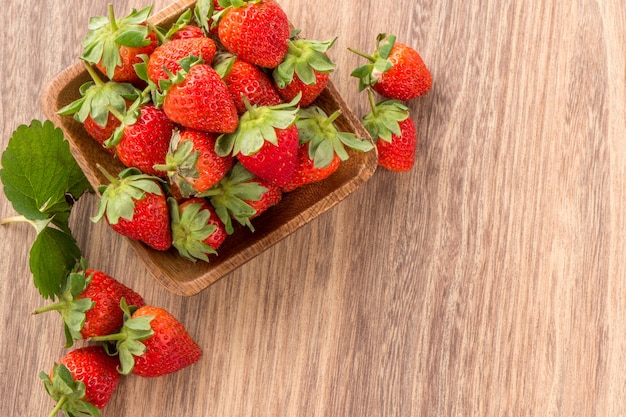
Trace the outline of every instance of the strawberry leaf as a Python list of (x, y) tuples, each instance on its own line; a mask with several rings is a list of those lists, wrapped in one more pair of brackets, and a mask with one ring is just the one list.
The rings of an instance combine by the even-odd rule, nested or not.
[[(73, 203), (86, 191), (91, 191), (91, 186), (73, 157), (60, 129), (55, 128), (51, 121), (41, 122), (35, 119), (30, 126), (22, 125), (15, 130), (2, 156), (2, 167), (0, 174), (6, 197), (20, 215), (11, 219), (32, 223), (37, 232), (37, 237), (31, 247), (29, 264), (35, 285), (44, 298), (53, 298), (58, 295), (65, 278), (72, 269), (80, 257), (80, 251), (69, 227), (69, 217)], [(4, 219), (1, 224), (9, 223), (10, 219)]]
[(81, 256), (81, 253), (74, 238), (69, 234), (57, 229), (47, 227), (38, 234), (31, 248), (29, 258), (29, 266), (34, 278), (34, 284), (44, 298), (54, 298), (55, 295), (59, 294), (67, 276), (74, 267)]
[[(2, 155), (2, 167), (0, 174), (5, 194), (12, 204), (14, 209), (29, 220), (38, 220), (49, 219), (61, 213), (69, 213), (72, 204), (66, 199), (66, 195), (70, 195), (74, 201), (91, 188), (85, 176), (71, 154), (68, 142), (64, 140), (62, 132), (49, 121), (42, 123), (35, 119), (30, 126), (22, 125), (15, 131)], [(65, 218), (59, 226), (68, 230)]]

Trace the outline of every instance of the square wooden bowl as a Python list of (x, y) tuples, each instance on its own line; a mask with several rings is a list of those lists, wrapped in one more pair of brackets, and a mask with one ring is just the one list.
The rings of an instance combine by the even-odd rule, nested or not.
[[(227, 238), (218, 251), (219, 256), (211, 256), (209, 263), (201, 261), (193, 263), (179, 256), (175, 248), (165, 252), (154, 251), (138, 241), (128, 240), (138, 256), (158, 282), (173, 293), (188, 296), (196, 294), (334, 206), (368, 180), (373, 174), (377, 166), (377, 155), (375, 150), (365, 153), (349, 151), (350, 156), (331, 177), (318, 183), (305, 186), (283, 195), (283, 200), (253, 221), (255, 232), (251, 232), (247, 227), (236, 227), (235, 232)], [(80, 97), (79, 87), (90, 78), (82, 62), (78, 62), (64, 70), (46, 84), (41, 99), (43, 111), (47, 118), (63, 131), (70, 144), (72, 152), (94, 189), (108, 182), (96, 167), (96, 162), (112, 173), (117, 173), (125, 167), (88, 136), (82, 125), (71, 116), (63, 116), (56, 114), (59, 109)], [(366, 130), (330, 81), (326, 89), (314, 104), (329, 114), (340, 108), (342, 114), (335, 122), (338, 129), (371, 140)], [(181, 0), (160, 11), (149, 19), (152, 23), (167, 28), (186, 10), (195, 5), (195, 0)]]

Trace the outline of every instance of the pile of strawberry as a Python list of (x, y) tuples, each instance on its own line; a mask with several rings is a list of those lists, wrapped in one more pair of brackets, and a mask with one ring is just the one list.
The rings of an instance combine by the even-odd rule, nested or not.
[(324, 89), (335, 66), (327, 53), (336, 40), (318, 41), (300, 38), (297, 31), (292, 32), (286, 14), (274, 0), (200, 0), (167, 30), (149, 24), (150, 6), (117, 20), (110, 5), (109, 16), (91, 18), (89, 25), (90, 31), (84, 40), (82, 59), (93, 80), (80, 87), (81, 98), (59, 110), (60, 114), (72, 115), (82, 123), (88, 134), (127, 168), (115, 176), (103, 170), (110, 183), (99, 188), (101, 196), (98, 212), (91, 220), (105, 220), (116, 231), (160, 251), (174, 247), (186, 259), (208, 261), (238, 224), (254, 230), (251, 220), (282, 200), (282, 194), (331, 176), (349, 156), (346, 148), (366, 152), (374, 148), (372, 141), (338, 130), (334, 122), (341, 113), (327, 114), (314, 103)]
[(66, 348), (72, 347), (75, 340), (89, 341), (85, 345), (71, 350), (52, 366), (50, 373), (41, 372), (40, 376), (48, 393), (57, 403), (49, 416), (55, 416), (59, 410), (70, 416), (100, 416), (99, 412), (111, 399), (122, 376), (134, 374), (143, 377), (157, 377), (178, 371), (198, 361), (202, 354), (201, 349), (188, 333), (183, 324), (165, 309), (145, 304), (143, 297), (114, 278), (99, 270), (88, 269), (84, 259), (68, 276), (60, 293), (56, 294), (57, 302), (35, 310), (35, 314), (56, 310), (63, 318), (66, 340)]

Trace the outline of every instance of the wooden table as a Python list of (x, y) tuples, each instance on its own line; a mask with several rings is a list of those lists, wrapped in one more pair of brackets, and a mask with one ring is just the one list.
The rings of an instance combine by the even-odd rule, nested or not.
[[(93, 194), (81, 199), (72, 214), (72, 228), (90, 265), (103, 269), (143, 294), (148, 302), (171, 310), (205, 350), (202, 361), (182, 372), (155, 379), (125, 378), (103, 416), (539, 416), (617, 416), (626, 414), (626, 209), (626, 8), (621, 0), (416, 1), (382, 7), (381, 2), (320, 0), (307, 9), (300, 0), (281, 0), (282, 7), (307, 37), (323, 40), (339, 36), (331, 55), (339, 66), (332, 79), (358, 115), (364, 114), (368, 102), (349, 73), (363, 61), (345, 48), (371, 50), (378, 32), (391, 32), (418, 50), (433, 73), (433, 91), (410, 104), (420, 141), (416, 165), (410, 173), (396, 174), (381, 169), (362, 187), (325, 214), (193, 298), (170, 294), (151, 278), (125, 240), (103, 224), (90, 223), (97, 201)], [(105, 14), (106, 2), (10, 1), (4, 2), (0, 47), (2, 75), (2, 146), (17, 126), (43, 117), (38, 98), (46, 81), (77, 60), (89, 16)], [(59, 315), (30, 316), (31, 311), (45, 303), (32, 284), (27, 258), (34, 230), (25, 224), (1, 227), (1, 369), (0, 415), (46, 416), (53, 406), (37, 376), (65, 353)], [(150, 4), (136, 0), (115, 1), (119, 15)], [(0, 216), (15, 214), (4, 195), (0, 196)], [(169, 5), (168, 0), (156, 0), (154, 11)]]

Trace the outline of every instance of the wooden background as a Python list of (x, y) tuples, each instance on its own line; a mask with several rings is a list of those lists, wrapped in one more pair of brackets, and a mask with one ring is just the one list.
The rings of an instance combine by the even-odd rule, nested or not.
[[(349, 73), (363, 61), (345, 49), (371, 50), (378, 32), (389, 32), (418, 50), (433, 73), (432, 92), (410, 104), (420, 141), (416, 166), (410, 173), (396, 174), (379, 169), (370, 181), (336, 207), (198, 295), (188, 298), (172, 295), (154, 282), (125, 241), (104, 225), (89, 222), (97, 204), (94, 195), (80, 199), (72, 217), (73, 230), (90, 265), (106, 271), (143, 294), (147, 302), (171, 309), (205, 350), (201, 362), (178, 373), (157, 379), (125, 378), (103, 416), (532, 416), (626, 416), (626, 223), (626, 8), (622, 0), (507, 0), (375, 2), (318, 0), (310, 7), (304, 1), (282, 0), (281, 5), (306, 37), (323, 40), (339, 36), (331, 55), (339, 66), (332, 80), (357, 113), (363, 115), (368, 102)], [(0, 29), (2, 149), (17, 126), (42, 116), (39, 99), (44, 83), (77, 59), (89, 16), (106, 14), (106, 1), (4, 1)], [(65, 353), (59, 315), (31, 316), (29, 312), (45, 303), (32, 284), (26, 257), (35, 232), (27, 224), (1, 227), (0, 329), (1, 415), (46, 416), (53, 406), (37, 376)], [(118, 15), (150, 4), (139, 0), (114, 1)], [(5, 197), (0, 195), (0, 217), (15, 214)], [(156, 0), (155, 12), (171, 2)]]

